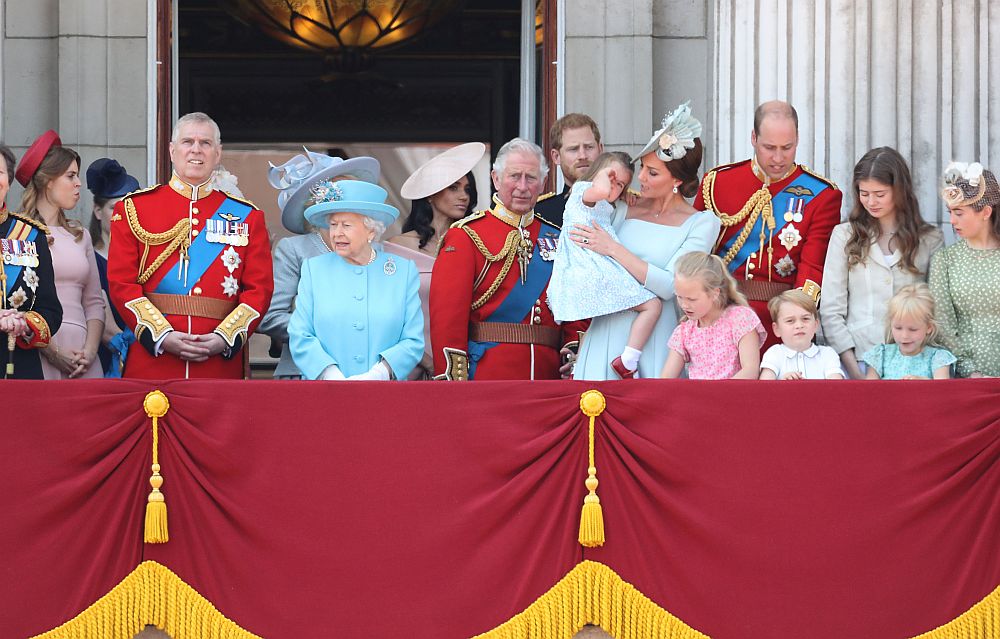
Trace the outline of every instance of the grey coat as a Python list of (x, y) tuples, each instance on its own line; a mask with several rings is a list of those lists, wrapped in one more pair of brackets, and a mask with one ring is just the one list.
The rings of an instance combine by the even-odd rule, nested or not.
[(301, 373), (294, 363), (290, 354), (287, 327), (293, 310), (299, 282), (302, 264), (306, 259), (331, 252), (317, 231), (308, 234), (283, 238), (276, 245), (273, 252), (274, 268), (274, 289), (269, 309), (263, 318), (257, 330), (266, 334), (281, 343), (281, 355), (274, 374), (276, 378), (283, 377), (299, 377)]

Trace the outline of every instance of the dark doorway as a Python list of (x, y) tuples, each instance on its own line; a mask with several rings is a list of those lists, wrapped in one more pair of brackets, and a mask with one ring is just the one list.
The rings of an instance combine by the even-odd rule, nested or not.
[(285, 143), (325, 140), (348, 142), (456, 142), (480, 140), (495, 148), (518, 133), (520, 10), (519, 0), (469, 0), (416, 38), (389, 51), (375, 53), (368, 67), (357, 73), (338, 72), (318, 54), (303, 51), (271, 38), (254, 24), (235, 16), (225, 3), (218, 0), (178, 0), (178, 97), (180, 114), (195, 110), (208, 112), (219, 122), (228, 143), (252, 144)]

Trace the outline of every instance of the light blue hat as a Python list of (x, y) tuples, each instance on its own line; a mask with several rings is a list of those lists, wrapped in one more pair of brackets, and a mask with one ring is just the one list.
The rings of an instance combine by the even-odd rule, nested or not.
[(348, 212), (364, 215), (382, 223), (388, 228), (399, 216), (398, 209), (385, 203), (387, 191), (379, 186), (368, 182), (352, 180), (342, 180), (334, 182), (326, 180), (314, 185), (310, 190), (312, 204), (305, 209), (304, 217), (313, 227), (325, 228), (329, 226), (327, 218), (331, 213)]

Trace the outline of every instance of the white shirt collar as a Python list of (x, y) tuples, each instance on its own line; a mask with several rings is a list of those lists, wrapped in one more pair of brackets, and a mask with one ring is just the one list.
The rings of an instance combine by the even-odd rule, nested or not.
[(809, 358), (815, 357), (820, 351), (819, 347), (815, 344), (811, 344), (809, 348), (804, 351), (797, 351), (786, 346), (786, 345), (782, 343), (778, 345), (781, 347), (781, 351), (785, 357), (790, 359), (795, 357), (800, 354)]

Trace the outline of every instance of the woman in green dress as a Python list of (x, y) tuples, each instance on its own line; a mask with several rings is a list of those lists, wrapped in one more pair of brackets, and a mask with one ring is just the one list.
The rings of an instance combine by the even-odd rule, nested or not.
[(950, 212), (950, 221), (959, 239), (955, 244), (939, 251), (931, 258), (929, 281), (936, 304), (936, 314), (943, 343), (957, 356), (956, 377), (1000, 377), (1000, 220), (995, 210), (1000, 201), (1000, 188), (995, 175), (978, 164), (951, 163), (945, 172), (942, 196)]

